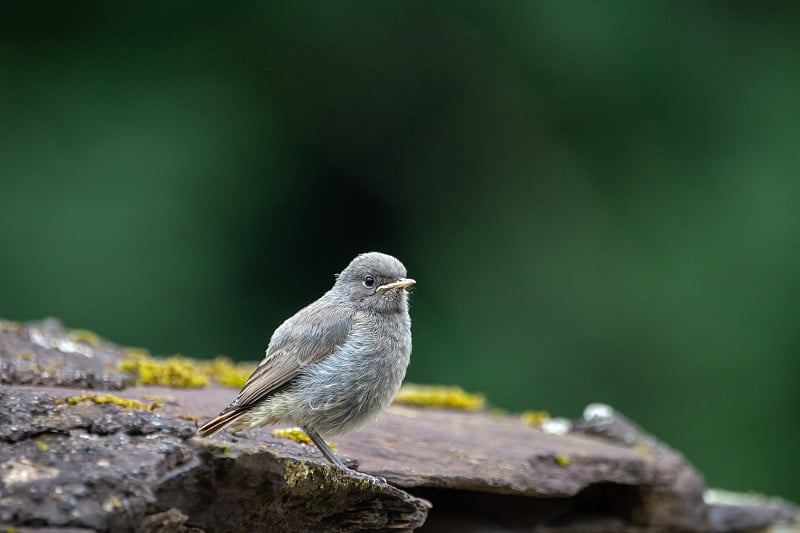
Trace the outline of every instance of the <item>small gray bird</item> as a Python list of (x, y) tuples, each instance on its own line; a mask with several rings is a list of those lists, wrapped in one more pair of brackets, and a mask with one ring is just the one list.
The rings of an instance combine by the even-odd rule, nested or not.
[(278, 423), (301, 426), (328, 461), (347, 469), (319, 434), (332, 435), (345, 433), (375, 418), (394, 398), (406, 373), (412, 346), (407, 288), (416, 282), (407, 278), (406, 268), (398, 259), (380, 252), (359, 254), (337, 277), (333, 287), (320, 298), (285, 321), (273, 334), (264, 358), (244, 385), (236, 399), (216, 417), (199, 428), (198, 435), (205, 438), (231, 424), (240, 429)]

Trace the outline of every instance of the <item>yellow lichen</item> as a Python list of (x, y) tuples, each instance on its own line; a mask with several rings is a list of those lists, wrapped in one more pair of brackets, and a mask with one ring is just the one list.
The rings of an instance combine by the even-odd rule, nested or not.
[(52, 375), (56, 373), (59, 369), (63, 368), (64, 364), (63, 362), (58, 362), (53, 365), (43, 365), (37, 361), (29, 365), (28, 366), (28, 371), (34, 373), (42, 375)]
[(180, 414), (175, 416), (177, 417), (175, 418), (183, 419), (196, 422), (199, 422), (199, 417), (192, 415)]
[(479, 410), (484, 408), (486, 401), (484, 395), (476, 393), (468, 393), (458, 386), (404, 384), (395, 398), (395, 402), (428, 407), (443, 407), (467, 410)]
[(290, 428), (286, 429), (277, 429), (273, 430), (273, 434), (280, 437), (292, 440), (299, 443), (308, 444), (312, 443), (311, 439), (305, 432), (298, 428)]
[(105, 404), (114, 404), (128, 409), (153, 410), (164, 406), (162, 402), (155, 402), (149, 405), (134, 399), (130, 399), (108, 394), (104, 395), (86, 394), (81, 394), (83, 395), (56, 399), (56, 404), (65, 404), (74, 405), (86, 401), (90, 401), (100, 405)]
[(202, 363), (203, 370), (210, 378), (222, 385), (235, 388), (240, 388), (244, 385), (254, 369), (254, 365), (243, 363), (234, 363), (228, 358), (224, 356), (218, 356), (210, 362)]
[(162, 359), (156, 359), (138, 350), (128, 350), (126, 357), (119, 364), (120, 370), (134, 373), (137, 384), (156, 385), (178, 387), (200, 387), (208, 384), (208, 378), (202, 368), (201, 364), (194, 360), (180, 355), (175, 355)]
[(645, 456), (649, 458), (653, 456), (654, 452), (652, 448), (646, 443), (642, 442), (637, 442), (632, 445), (634, 450)]
[(224, 386), (239, 388), (243, 386), (254, 369), (254, 365), (243, 363), (234, 363), (227, 357), (219, 356), (210, 361), (196, 360), (179, 355), (175, 355), (165, 358), (154, 358), (145, 350), (138, 348), (127, 348), (125, 357), (119, 364), (119, 368), (123, 371), (133, 373), (137, 384), (156, 385), (179, 387), (201, 387), (207, 385), (212, 380)]
[(285, 464), (284, 471), (284, 479), (288, 487), (293, 487), (300, 482), (304, 481), (314, 474), (314, 469), (310, 467), (305, 461), (289, 461)]
[(75, 342), (82, 342), (91, 346), (95, 345), (100, 341), (100, 337), (92, 331), (79, 329), (76, 329), (68, 331), (67, 335), (69, 339)]
[(565, 467), (572, 463), (572, 459), (568, 456), (564, 455), (558, 455), (554, 456), (554, 458), (555, 462), (561, 467)]
[[(304, 431), (298, 428), (288, 428), (284, 429), (276, 429), (272, 431), (274, 435), (294, 441), (303, 444), (311, 444), (313, 441)], [(333, 452), (336, 452), (336, 444), (326, 441)]]
[(140, 358), (150, 358), (151, 356), (150, 352), (147, 349), (139, 347), (125, 347), (124, 350), (126, 359), (131, 358), (137, 359)]
[(48, 451), (50, 446), (46, 443), (39, 440), (38, 440), (36, 441), (35, 442), (36, 446), (42, 451)]
[(116, 496), (110, 496), (103, 501), (102, 507), (105, 512), (111, 512), (116, 509), (121, 508), (123, 505), (122, 501)]
[(523, 421), (531, 425), (535, 425), (536, 426), (540, 425), (545, 421), (550, 419), (549, 413), (545, 411), (535, 411), (531, 410), (529, 411), (525, 411), (520, 415)]
[(12, 321), (10, 322), (0, 321), (0, 331), (7, 331), (17, 333), (21, 332), (23, 330), (23, 326), (18, 322)]
[(162, 407), (166, 404), (169, 399), (164, 397), (153, 395), (145, 394), (141, 396), (143, 399), (151, 402), (155, 407), (153, 408), (158, 408)]

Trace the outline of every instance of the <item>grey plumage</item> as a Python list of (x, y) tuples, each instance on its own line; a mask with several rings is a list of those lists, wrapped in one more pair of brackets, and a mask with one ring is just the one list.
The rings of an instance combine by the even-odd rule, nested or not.
[(374, 418), (391, 402), (404, 378), (411, 351), (411, 336), (407, 289), (415, 281), (406, 278), (406, 269), (400, 261), (386, 254), (372, 252), (357, 256), (338, 276), (333, 287), (320, 298), (285, 321), (273, 334), (263, 360), (250, 377), (235, 400), (214, 419), (200, 427), (197, 435), (208, 436), (230, 425), (241, 429), (276, 423), (290, 424), (304, 428), (327, 458), (344, 467), (319, 436), (345, 433)]

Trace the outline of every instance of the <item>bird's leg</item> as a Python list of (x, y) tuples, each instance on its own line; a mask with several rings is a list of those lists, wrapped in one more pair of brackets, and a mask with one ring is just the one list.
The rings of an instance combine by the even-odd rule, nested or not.
[(322, 453), (330, 462), (351, 473), (360, 477), (364, 477), (378, 484), (386, 484), (387, 482), (384, 478), (375, 476), (354, 470), (346, 466), (333, 452), (322, 437), (314, 430), (310, 428), (304, 428), (305, 433), (307, 434)]
[(304, 428), (304, 430), (316, 446), (329, 461), (346, 470), (351, 470), (337, 457), (317, 431), (310, 428)]

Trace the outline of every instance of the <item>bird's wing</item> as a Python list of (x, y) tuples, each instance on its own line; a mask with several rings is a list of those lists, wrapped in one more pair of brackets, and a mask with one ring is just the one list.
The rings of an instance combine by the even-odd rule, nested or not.
[(339, 346), (345, 343), (353, 323), (353, 312), (351, 311), (317, 301), (299, 312), (281, 325), (272, 336), (265, 358), (257, 367), (244, 385), (235, 401), (220, 414), (249, 407), (280, 390), (294, 380), (306, 365), (322, 361)]

